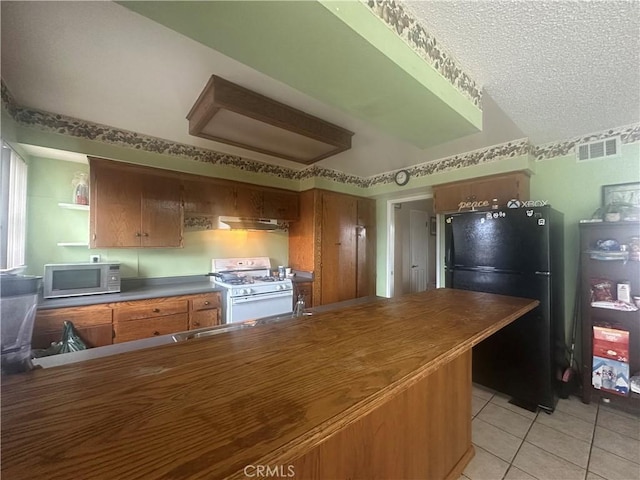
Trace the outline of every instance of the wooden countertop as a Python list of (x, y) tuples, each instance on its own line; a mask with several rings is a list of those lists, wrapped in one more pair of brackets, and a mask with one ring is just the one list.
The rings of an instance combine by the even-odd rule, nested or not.
[(394, 396), (536, 306), (538, 301), (473, 292), (440, 289), (336, 310), (199, 339), (3, 378), (1, 411), (2, 475), (12, 479), (49, 478), (55, 474), (71, 478), (174, 478), (187, 479), (244, 478), (243, 468), (248, 465), (286, 463)]

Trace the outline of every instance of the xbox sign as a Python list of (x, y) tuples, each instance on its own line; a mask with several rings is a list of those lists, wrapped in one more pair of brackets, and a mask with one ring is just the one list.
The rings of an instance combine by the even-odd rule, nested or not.
[(540, 207), (548, 205), (548, 201), (544, 200), (536, 200), (520, 201), (516, 199), (512, 199), (507, 202), (507, 208), (523, 208)]

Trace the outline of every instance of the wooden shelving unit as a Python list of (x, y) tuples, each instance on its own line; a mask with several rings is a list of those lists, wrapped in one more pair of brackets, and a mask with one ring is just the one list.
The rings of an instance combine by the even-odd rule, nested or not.
[[(640, 222), (604, 222), (580, 224), (581, 254), (581, 318), (582, 340), (582, 399), (584, 403), (589, 403), (596, 398), (603, 398), (627, 410), (640, 411), (640, 395), (632, 392), (625, 396), (614, 393), (607, 390), (597, 389), (592, 386), (593, 350), (593, 326), (599, 326), (629, 332), (629, 377), (640, 371), (640, 310), (628, 311), (612, 308), (599, 308), (592, 305), (592, 287), (595, 282), (609, 280), (612, 285), (611, 291), (614, 303), (616, 299), (616, 285), (624, 281), (630, 283), (631, 297), (640, 295), (640, 263), (632, 253), (616, 251), (608, 252), (598, 250), (596, 243), (601, 240), (614, 240), (621, 244), (629, 245), (634, 237), (640, 237)], [(616, 304), (612, 303), (607, 307), (612, 307)], [(622, 308), (634, 308), (622, 305)]]

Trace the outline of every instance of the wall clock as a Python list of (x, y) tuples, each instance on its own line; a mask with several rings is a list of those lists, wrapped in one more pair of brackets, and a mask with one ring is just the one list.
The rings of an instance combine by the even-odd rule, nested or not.
[(410, 176), (409, 172), (406, 170), (399, 170), (395, 175), (394, 179), (397, 184), (397, 185), (402, 186), (406, 185), (408, 183)]

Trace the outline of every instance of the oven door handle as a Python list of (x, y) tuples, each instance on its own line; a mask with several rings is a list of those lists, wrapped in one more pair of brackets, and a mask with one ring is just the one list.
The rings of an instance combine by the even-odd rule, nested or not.
[(266, 299), (271, 299), (292, 296), (292, 290), (287, 290), (285, 291), (277, 292), (262, 294), (249, 295), (238, 297), (232, 297), (232, 304), (248, 303)]

